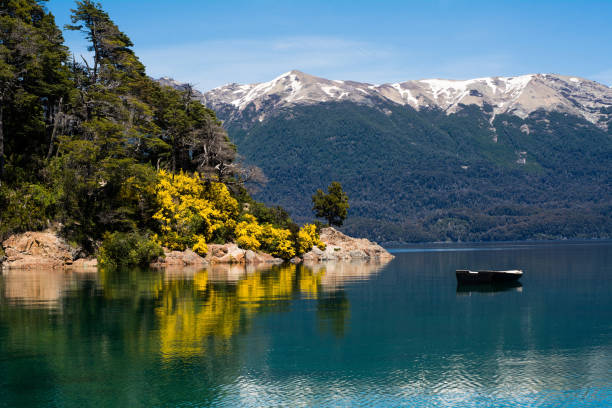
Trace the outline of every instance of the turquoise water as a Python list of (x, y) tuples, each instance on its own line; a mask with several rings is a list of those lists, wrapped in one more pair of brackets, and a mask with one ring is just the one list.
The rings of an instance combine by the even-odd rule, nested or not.
[[(392, 407), (403, 406), (612, 407), (612, 243), (602, 243), (507, 244), (491, 245), (417, 247), (396, 251), (394, 260), (386, 264), (332, 264), (314, 268), (289, 266), (256, 270), (230, 266), (201, 271), (140, 271), (73, 273), (48, 271), (6, 272), (0, 276), (0, 407), (51, 406), (72, 407), (93, 406), (207, 406), (248, 407), (275, 406)], [(523, 268), (522, 287), (457, 287), (453, 270), (463, 268)]]

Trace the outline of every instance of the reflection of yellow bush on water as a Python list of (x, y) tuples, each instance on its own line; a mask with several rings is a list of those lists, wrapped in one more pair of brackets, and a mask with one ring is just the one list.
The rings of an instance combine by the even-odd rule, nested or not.
[(191, 280), (171, 280), (164, 282), (164, 287), (161, 293), (161, 301), (156, 310), (160, 325), (161, 353), (166, 358), (191, 356), (201, 354), (205, 351), (207, 338), (214, 337), (227, 340), (240, 329), (242, 323), (248, 323), (248, 319), (265, 310), (269, 302), (286, 301), (301, 293), (309, 298), (316, 298), (321, 280), (321, 272), (314, 274), (312, 270), (291, 265), (284, 265), (264, 271), (257, 271), (246, 276), (233, 285), (216, 284), (208, 281), (208, 273), (204, 271), (196, 273)]
[(214, 290), (206, 284), (206, 272), (202, 272), (195, 275), (191, 285), (185, 285), (186, 281), (175, 280), (167, 281), (164, 288), (160, 305), (156, 310), (160, 326), (160, 351), (164, 358), (185, 357), (201, 354), (206, 346), (202, 343), (211, 335), (225, 339), (230, 338), (238, 328), (240, 323), (240, 313), (238, 304), (221, 291)]
[[(300, 297), (316, 300), (319, 325), (322, 330), (342, 335), (345, 321), (349, 315), (349, 301), (341, 293), (343, 283), (348, 280), (363, 279), (377, 270), (379, 266), (349, 265), (341, 266), (330, 264), (311, 267), (300, 265), (287, 264), (256, 270), (250, 265), (225, 265), (220, 269), (214, 266), (207, 270), (175, 270), (163, 272), (137, 269), (115, 270), (100, 269), (98, 274), (88, 275), (61, 272), (21, 273), (6, 272), (0, 279), (0, 288), (8, 302), (32, 308), (54, 308), (61, 313), (64, 306), (72, 311), (81, 300), (72, 299), (71, 303), (66, 303), (64, 297), (69, 299), (79, 293), (82, 282), (96, 280), (95, 285), (90, 288), (103, 297), (105, 305), (128, 302), (136, 309), (142, 309), (142, 314), (128, 314), (132, 317), (141, 316), (143, 320), (135, 323), (144, 330), (126, 329), (125, 333), (134, 343), (135, 348), (159, 347), (162, 356), (168, 359), (201, 355), (207, 352), (213, 353), (222, 352), (232, 344), (229, 340), (234, 334), (247, 329), (251, 319), (262, 313), (276, 313), (289, 310), (292, 300)], [(92, 310), (78, 308), (86, 322)], [(154, 324), (146, 323), (147, 318), (154, 318)], [(88, 297), (92, 294), (84, 292), (78, 296)], [(126, 324), (133, 321), (128, 319), (122, 322)]]
[(324, 276), (326, 271), (325, 268), (322, 268), (316, 272), (308, 268), (302, 267), (300, 268), (299, 285), (299, 289), (303, 297), (310, 299), (316, 299), (321, 289), (321, 281)]
[(291, 298), (295, 276), (295, 265), (281, 267), (270, 273), (263, 273), (258, 271), (237, 282), (237, 300), (244, 306), (251, 310), (258, 308), (258, 302), (266, 300), (287, 300)]

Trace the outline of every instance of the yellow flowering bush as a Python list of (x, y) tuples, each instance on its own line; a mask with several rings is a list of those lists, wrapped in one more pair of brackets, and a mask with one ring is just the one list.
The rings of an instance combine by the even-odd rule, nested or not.
[(315, 246), (319, 247), (321, 250), (325, 250), (326, 246), (320, 239), (319, 235), (316, 230), (316, 226), (313, 224), (306, 224), (299, 230), (297, 240), (298, 254), (302, 254), (307, 252), (311, 250)]
[(276, 228), (269, 224), (265, 224), (263, 230), (261, 238), (262, 245), (262, 249), (274, 256), (286, 259), (292, 258), (295, 254), (295, 249), (293, 244), (291, 232), (287, 229)]
[(258, 250), (262, 244), (257, 238), (261, 236), (263, 229), (257, 222), (254, 216), (247, 214), (243, 216), (243, 220), (237, 224), (235, 231), (236, 239), (236, 243), (239, 247), (250, 250)]
[(287, 229), (277, 228), (269, 224), (260, 225), (252, 214), (245, 214), (241, 222), (238, 223), (235, 230), (236, 242), (240, 247), (245, 249), (256, 250), (260, 249), (277, 257), (288, 259), (295, 255), (295, 249), (293, 244), (291, 232)]
[(159, 239), (161, 244), (171, 249), (182, 250), (188, 247), (201, 254), (205, 254), (207, 250), (206, 242), (210, 242), (216, 235), (225, 230), (232, 231), (235, 227), (235, 221), (239, 211), (237, 201), (232, 197), (224, 184), (203, 180), (197, 173), (192, 175), (182, 172), (174, 174), (162, 170), (158, 171), (158, 182), (155, 189), (156, 199), (160, 209), (153, 216), (160, 224), (160, 230)]
[(202, 179), (197, 173), (192, 175), (182, 171), (175, 174), (160, 170), (157, 175), (158, 181), (155, 187), (155, 197), (159, 209), (152, 217), (159, 222), (159, 234), (154, 236), (154, 240), (165, 247), (176, 250), (192, 249), (200, 255), (205, 255), (212, 240), (223, 242), (235, 236), (235, 243), (243, 249), (261, 250), (274, 256), (286, 259), (307, 252), (315, 245), (325, 248), (319, 237), (314, 224), (306, 224), (295, 234), (289, 229), (275, 226), (268, 222), (261, 224), (253, 214), (245, 214), (237, 221), (240, 212), (237, 200), (233, 198), (225, 184)]
[(208, 249), (205, 238), (201, 235), (195, 235), (194, 237), (196, 241), (192, 248), (194, 252), (195, 252), (201, 255), (206, 255)]

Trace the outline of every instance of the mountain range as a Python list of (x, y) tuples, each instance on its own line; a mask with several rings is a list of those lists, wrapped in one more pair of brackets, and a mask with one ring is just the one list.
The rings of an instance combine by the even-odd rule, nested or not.
[(491, 106), (491, 118), (502, 113), (510, 113), (523, 118), (538, 110), (557, 111), (579, 116), (606, 129), (611, 117), (607, 110), (612, 104), (612, 89), (608, 86), (581, 78), (550, 74), (533, 74), (514, 77), (491, 77), (463, 80), (426, 79), (378, 85), (374, 85), (352, 81), (328, 80), (292, 70), (268, 82), (247, 85), (229, 84), (206, 92), (202, 97), (204, 103), (217, 111), (229, 113), (228, 120), (237, 120), (245, 112), (258, 112), (253, 118), (262, 121), (269, 115), (281, 108), (299, 105), (309, 105), (330, 102), (350, 102), (374, 107), (382, 102), (390, 102), (420, 110), (426, 108), (437, 108), (449, 114), (456, 112), (464, 105)]
[[(253, 84), (230, 84), (193, 95), (216, 112), (246, 160), (261, 167), (271, 181), (256, 196), (267, 203), (283, 205), (298, 222), (310, 219), (310, 194), (334, 180), (340, 181), (349, 195), (351, 207), (345, 230), (384, 242), (591, 238), (612, 237), (612, 88), (583, 78), (553, 74), (534, 74), (511, 77), (491, 77), (466, 80), (425, 79), (378, 85), (320, 78), (297, 71), (290, 71), (268, 82)], [(163, 77), (160, 82), (179, 88), (185, 85)]]

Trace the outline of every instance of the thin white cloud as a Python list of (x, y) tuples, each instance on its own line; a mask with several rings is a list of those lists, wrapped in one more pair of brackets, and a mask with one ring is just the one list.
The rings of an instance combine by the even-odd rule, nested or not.
[(408, 49), (388, 44), (348, 40), (336, 37), (307, 36), (301, 37), (258, 39), (234, 39), (193, 43), (164, 48), (136, 49), (136, 53), (147, 67), (149, 75), (155, 77), (170, 76), (180, 81), (194, 83), (200, 90), (207, 90), (230, 82), (251, 83), (267, 81), (284, 72), (295, 69), (332, 79), (354, 80), (372, 83), (381, 83), (433, 77), (450, 78), (472, 78), (476, 76), (513, 75), (512, 59), (509, 55), (487, 54), (468, 56), (448, 60), (434, 54), (416, 55)]
[[(183, 44), (175, 47), (150, 49), (135, 49), (151, 76), (172, 76), (179, 80), (195, 83), (199, 88), (205, 90), (231, 82), (248, 83), (266, 81), (281, 73), (294, 69), (299, 69), (312, 74), (331, 75), (352, 71), (357, 67), (366, 72), (374, 72), (377, 65), (392, 58), (394, 51), (392, 47), (364, 42), (352, 41), (331, 37), (294, 37), (290, 38), (261, 40), (240, 39), (221, 41), (209, 41), (192, 44)], [(347, 77), (337, 79), (356, 79)]]

